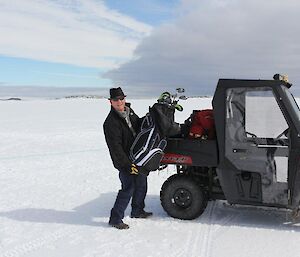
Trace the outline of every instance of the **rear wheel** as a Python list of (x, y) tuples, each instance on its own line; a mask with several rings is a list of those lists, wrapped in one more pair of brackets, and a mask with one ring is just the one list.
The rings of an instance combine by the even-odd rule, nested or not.
[(202, 187), (191, 177), (186, 175), (180, 174), (175, 174), (166, 180), (163, 185), (160, 193), (160, 197), (161, 203), (165, 211), (171, 216), (175, 218), (186, 220), (191, 220), (196, 218), (200, 216), (203, 212), (207, 204), (207, 198)]

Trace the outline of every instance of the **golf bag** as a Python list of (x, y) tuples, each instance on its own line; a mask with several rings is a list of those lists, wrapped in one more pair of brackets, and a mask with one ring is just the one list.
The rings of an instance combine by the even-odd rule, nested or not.
[(162, 103), (156, 103), (151, 107), (149, 107), (149, 111), (144, 118), (141, 125), (141, 130), (131, 147), (130, 152), (130, 158), (132, 162), (138, 166), (142, 166), (146, 171), (153, 171), (158, 169), (166, 147), (167, 145), (167, 137), (180, 133), (180, 125), (174, 122), (174, 118), (175, 108), (173, 105)]

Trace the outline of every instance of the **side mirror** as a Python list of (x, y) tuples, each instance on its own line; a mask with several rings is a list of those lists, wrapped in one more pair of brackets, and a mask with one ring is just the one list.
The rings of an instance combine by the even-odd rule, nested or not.
[(275, 74), (273, 77), (274, 80), (277, 80), (285, 82), (287, 87), (289, 88), (293, 85), (290, 83), (289, 83), (288, 79), (288, 75)]
[(185, 91), (185, 89), (183, 88), (176, 88), (176, 91), (179, 93), (184, 93)]

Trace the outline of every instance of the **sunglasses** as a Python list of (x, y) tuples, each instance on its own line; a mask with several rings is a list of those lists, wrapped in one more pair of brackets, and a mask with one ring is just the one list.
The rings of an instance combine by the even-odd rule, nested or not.
[(119, 100), (123, 101), (125, 98), (123, 97), (119, 97), (121, 98), (115, 98), (110, 100), (117, 102)]

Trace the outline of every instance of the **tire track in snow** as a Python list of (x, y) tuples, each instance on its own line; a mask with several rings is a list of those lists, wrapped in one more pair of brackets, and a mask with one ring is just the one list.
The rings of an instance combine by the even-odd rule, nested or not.
[(52, 233), (49, 234), (43, 237), (38, 238), (28, 242), (15, 247), (12, 249), (8, 250), (0, 255), (0, 257), (19, 257), (27, 254), (44, 246), (54, 242), (60, 239), (74, 234), (78, 229), (74, 228), (71, 228), (67, 229), (61, 229)]
[(172, 254), (171, 256), (176, 257), (182, 257), (191, 256), (188, 254), (189, 252), (191, 242), (193, 242), (193, 237), (195, 228), (194, 226), (193, 230), (188, 232), (188, 235), (186, 240), (185, 241), (184, 247), (179, 249)]
[(212, 252), (213, 244), (215, 240), (216, 235), (221, 235), (219, 234), (225, 232), (230, 228), (223, 228), (239, 215), (236, 213), (230, 214), (221, 219), (217, 219), (214, 217), (214, 213), (217, 207), (220, 206), (218, 202), (214, 201), (209, 203), (203, 217), (204, 221), (200, 227), (195, 224), (190, 232), (188, 237), (183, 248), (175, 252), (172, 256), (177, 257), (183, 257), (187, 256), (194, 257), (210, 257)]
[[(172, 254), (172, 256), (177, 257), (187, 257), (185, 256), (193, 257), (197, 257), (201, 256), (202, 257), (202, 251), (201, 253), (203, 247), (207, 247), (206, 244), (207, 240), (205, 240), (207, 236), (206, 234), (209, 232), (210, 226), (210, 222), (215, 204), (215, 202), (210, 202), (212, 203), (209, 203), (207, 208), (205, 212), (202, 214), (207, 221), (208, 224), (199, 224), (202, 226), (198, 226), (198, 224), (193, 224), (193, 228), (189, 231), (189, 235), (186, 241), (185, 242), (184, 247)], [(204, 230), (200, 229), (204, 226)]]
[(221, 224), (219, 221), (218, 223), (219, 227), (217, 227), (211, 230), (208, 247), (206, 253), (205, 257), (210, 257), (212, 254), (212, 250), (216, 240), (216, 238), (228, 231), (231, 228), (229, 227), (224, 228), (228, 223), (237, 217), (237, 214), (233, 214), (223, 218)]
[[(216, 233), (218, 237), (219, 236), (224, 233), (231, 228), (224, 228), (224, 226), (225, 226), (233, 220), (238, 216), (240, 215), (236, 213), (229, 215), (224, 218), (220, 221), (222, 221), (221, 224), (218, 220), (218, 225), (220, 226), (213, 229), (213, 234), (215, 235)], [(215, 240), (215, 237), (214, 238)]]
[[(215, 208), (216, 204), (216, 203), (214, 200), (208, 207), (208, 211), (207, 224), (205, 224), (205, 228), (203, 232), (202, 230), (203, 235), (201, 241), (202, 242), (198, 242), (200, 247), (200, 252), (200, 256), (203, 257), (209, 256), (210, 252), (209, 251), (210, 247), (210, 243), (212, 234), (211, 229), (212, 231), (213, 217), (213, 212)], [(196, 251), (199, 249), (199, 246), (197, 250), (197, 248), (195, 248), (195, 252)], [(194, 255), (192, 256), (196, 256), (198, 255)]]
[(211, 256), (214, 243), (216, 236), (224, 233), (230, 229), (229, 227), (224, 227), (228, 224), (239, 215), (238, 213), (230, 214), (221, 219), (217, 219), (217, 218), (212, 216), (214, 216), (214, 211), (218, 205), (219, 206), (220, 206), (220, 202), (216, 201), (218, 202), (214, 202), (214, 204), (211, 209), (209, 214), (209, 218), (207, 230), (206, 229), (207, 233), (206, 239), (202, 242), (201, 252), (200, 256), (203, 257), (209, 257)]

